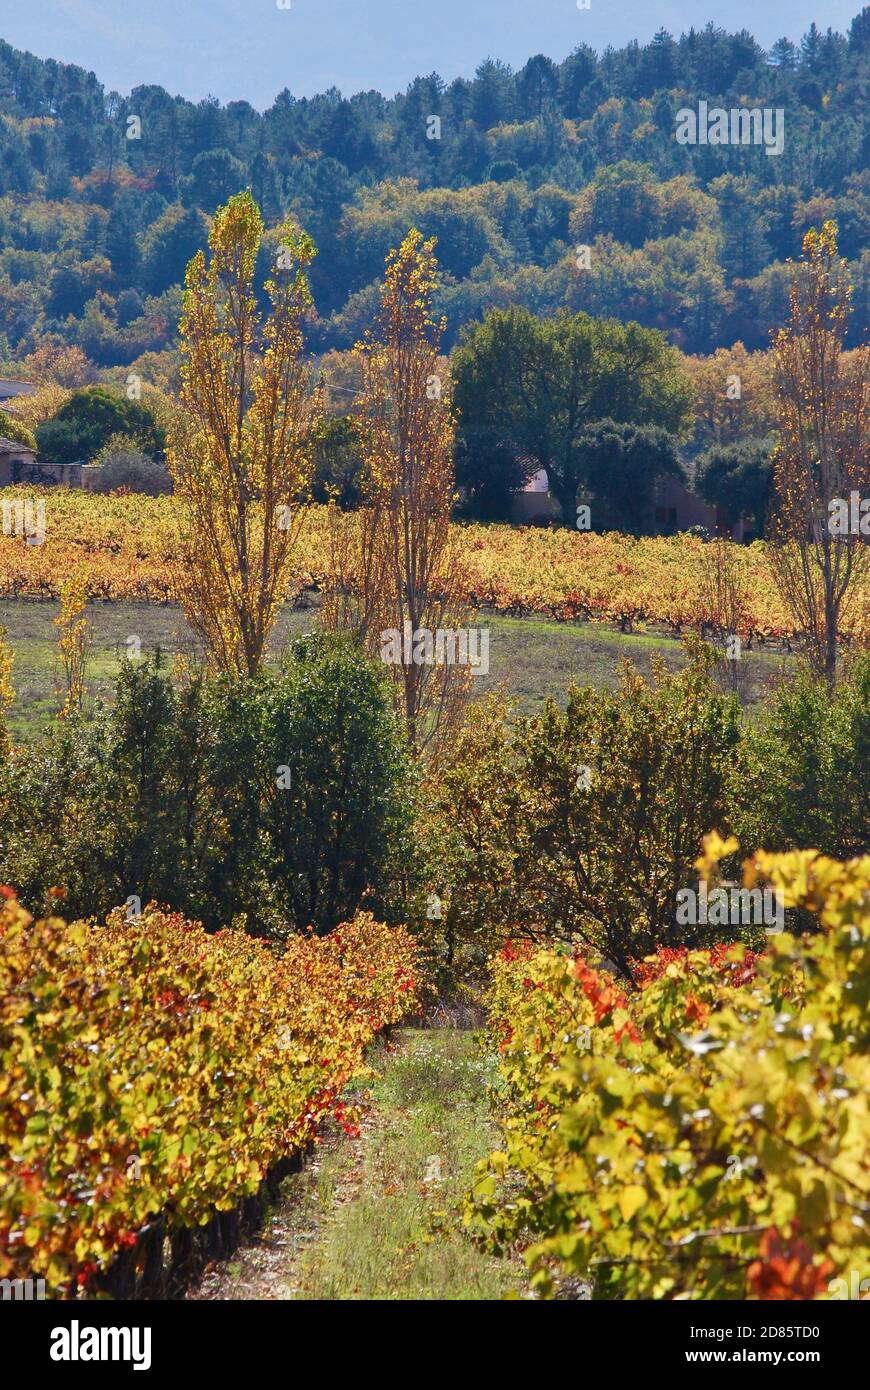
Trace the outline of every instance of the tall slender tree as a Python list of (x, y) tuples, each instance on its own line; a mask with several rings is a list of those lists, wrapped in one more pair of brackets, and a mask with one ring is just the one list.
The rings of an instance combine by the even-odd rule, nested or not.
[(769, 551), (778, 588), (806, 640), (810, 664), (832, 684), (836, 678), (837, 644), (858, 591), (859, 577), (869, 572), (870, 546), (856, 521), (853, 493), (859, 503), (870, 496), (870, 347), (843, 355), (851, 308), (851, 289), (845, 263), (838, 255), (836, 225), (829, 221), (804, 237), (803, 260), (792, 268), (790, 322), (774, 338), (779, 440), (774, 457), (774, 498)]
[(11, 745), (6, 722), (7, 710), (14, 700), (14, 692), (11, 679), (11, 675), (13, 663), (13, 654), (11, 650), (5, 643), (6, 629), (0, 626), (0, 768), (8, 755)]
[(271, 309), (264, 317), (257, 310), (254, 273), (264, 229), (261, 215), (249, 191), (231, 198), (216, 215), (209, 238), (210, 260), (200, 251), (188, 265), (181, 322), (182, 398), (188, 418), (175, 432), (169, 455), (175, 487), (186, 511), (185, 549), (179, 569), (179, 591), (191, 624), (205, 640), (212, 667), (252, 676), (263, 661), (268, 635), (287, 592), (310, 472), (314, 430), (319, 408), (317, 392), (310, 392), (303, 352), (302, 323), (312, 300), (305, 272), (316, 251), (309, 237), (283, 228), (274, 276), (265, 283)]
[(66, 718), (81, 711), (86, 691), (86, 672), (88, 652), (92, 644), (92, 631), (86, 615), (86, 606), (89, 586), (87, 574), (81, 571), (66, 577), (60, 588), (60, 615), (53, 621), (59, 630), (58, 646), (64, 673), (65, 701), (60, 717)]
[[(363, 385), (359, 403), (369, 505), (348, 523), (354, 530), (333, 547), (333, 595), (326, 612), (329, 624), (355, 626), (370, 651), (386, 660), (411, 743), (418, 750), (436, 751), (453, 727), (469, 683), (470, 667), (442, 658), (433, 646), (438, 630), (454, 633), (466, 623), (457, 558), (451, 547), (450, 518), (455, 496), (453, 459), (454, 425), (444, 367), (438, 351), (444, 326), (432, 317), (432, 298), (437, 284), (434, 243), (413, 229), (389, 256), (376, 334), (357, 348), (362, 361)], [(388, 649), (387, 634), (398, 634), (399, 648)]]

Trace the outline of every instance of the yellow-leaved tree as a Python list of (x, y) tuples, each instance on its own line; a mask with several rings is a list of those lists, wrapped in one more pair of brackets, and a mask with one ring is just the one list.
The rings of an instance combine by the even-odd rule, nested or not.
[(89, 587), (88, 575), (83, 572), (76, 572), (63, 581), (60, 588), (60, 613), (54, 622), (59, 631), (58, 643), (64, 674), (65, 703), (59, 717), (66, 718), (81, 711), (86, 689), (85, 679), (88, 653), (92, 643), (92, 636), (86, 610)]
[(790, 323), (775, 336), (774, 351), (779, 437), (774, 464), (774, 502), (769, 551), (777, 586), (798, 627), (805, 633), (810, 664), (832, 684), (836, 675), (837, 645), (862, 578), (870, 569), (870, 545), (861, 525), (860, 504), (870, 492), (870, 347), (848, 354), (843, 351), (851, 312), (851, 287), (845, 263), (838, 255), (836, 225), (831, 221), (804, 236), (803, 260), (792, 269)]
[(358, 403), (368, 502), (350, 519), (333, 512), (331, 590), (323, 610), (326, 625), (354, 629), (372, 655), (386, 661), (413, 748), (434, 752), (445, 743), (456, 724), (469, 688), (472, 665), (460, 658), (469, 654), (468, 614), (463, 601), (458, 557), (451, 542), (450, 517), (455, 498), (454, 421), (439, 348), (444, 325), (433, 317), (432, 300), (437, 284), (434, 242), (413, 229), (388, 258), (380, 313), (372, 339), (357, 346), (363, 383)]
[(13, 662), (13, 655), (5, 643), (6, 628), (0, 627), (0, 765), (4, 761), (10, 750), (10, 741), (6, 723), (6, 713), (14, 698), (14, 691), (12, 686), (11, 677)]
[(303, 357), (303, 319), (312, 302), (306, 272), (316, 250), (306, 234), (283, 228), (273, 274), (264, 287), (271, 307), (262, 315), (257, 306), (255, 271), (264, 232), (262, 217), (249, 191), (234, 196), (216, 213), (209, 239), (210, 258), (199, 252), (187, 267), (180, 328), (184, 417), (173, 430), (168, 456), (176, 493), (185, 509), (185, 542), (176, 582), (188, 619), (204, 641), (212, 668), (252, 676), (264, 658), (268, 636), (287, 592), (309, 479), (313, 432), (319, 409)]

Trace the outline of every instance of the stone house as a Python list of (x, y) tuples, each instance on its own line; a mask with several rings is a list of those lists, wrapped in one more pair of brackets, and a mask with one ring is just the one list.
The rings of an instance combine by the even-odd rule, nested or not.
[(38, 462), (34, 450), (27, 446), (0, 436), (0, 488), (20, 483), (51, 486), (58, 485), (78, 488), (85, 486), (84, 466), (81, 462), (63, 463)]
[[(697, 526), (705, 527), (711, 535), (728, 533), (737, 542), (747, 539), (750, 528), (744, 520), (731, 528), (727, 527), (718, 509), (710, 505), (690, 490), (687, 483), (675, 478), (665, 477), (659, 479), (655, 490), (653, 525), (649, 528), (653, 534), (673, 534)], [(540, 467), (523, 487), (513, 494), (511, 515), (514, 524), (544, 526), (561, 522), (562, 506), (550, 491), (546, 470)], [(587, 498), (591, 505), (593, 518), (593, 529), (619, 529), (617, 524), (596, 527), (594, 521), (596, 509), (594, 499)]]

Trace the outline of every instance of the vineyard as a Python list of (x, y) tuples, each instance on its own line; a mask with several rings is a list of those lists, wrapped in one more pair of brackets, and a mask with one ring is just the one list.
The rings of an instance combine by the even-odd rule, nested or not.
[(267, 944), (232, 930), (210, 935), (177, 915), (149, 908), (133, 923), (119, 909), (103, 927), (51, 918), (36, 922), (8, 894), (0, 919), (0, 1028), (3, 1040), (0, 1134), (5, 1183), (0, 1204), (0, 1278), (44, 1278), (54, 1297), (92, 1290), (159, 1292), (162, 1287), (164, 1242), (173, 1250), (167, 1271), (171, 1287), (183, 1277), (196, 1231), (206, 1228), (213, 1243), (238, 1225), (238, 1211), (289, 1160), (299, 1157), (329, 1113), (352, 1132), (353, 1118), (340, 1101), (343, 1088), (361, 1069), (365, 1050), (376, 1034), (417, 1006), (415, 948), (401, 929), (388, 929), (363, 913), (325, 938), (294, 936), (279, 957)]
[[(711, 563), (706, 542), (691, 536), (635, 538), (624, 535), (458, 524), (453, 527), (455, 560), (466, 602), (504, 614), (534, 613), (560, 620), (583, 618), (628, 628), (651, 623), (679, 631), (714, 622), (707, 585)], [(120, 496), (104, 497), (58, 489), (46, 496), (46, 539), (42, 545), (30, 545), (21, 537), (0, 536), (0, 597), (48, 598), (57, 595), (63, 578), (80, 567), (88, 573), (91, 597), (104, 600), (127, 599), (169, 602), (176, 596), (172, 568), (181, 554), (181, 512), (171, 497)], [(733, 560), (743, 596), (742, 632), (759, 640), (784, 640), (796, 635), (775, 588), (763, 542), (751, 546), (733, 546)], [(296, 555), (291, 601), (307, 589), (325, 586), (330, 542), (326, 507), (309, 509)], [(843, 636), (862, 641), (870, 632), (870, 593), (864, 585), (843, 624)], [(6, 490), (3, 497), (13, 498), (16, 490)]]
[[(575, 6), (536, 7), (534, 55), (514, 70), (524, 39), (514, 23), (502, 56), (492, 5), (432, 18), (414, 5), (368, 5), (369, 52), (340, 75), (341, 44), (312, 6), (140, 6), (133, 25), (108, 24), (97, 0), (20, 36), (36, 0), (0, 45), (0, 1301), (32, 1304), (20, 1320), (34, 1364), (119, 1363), (159, 1375), (252, 1373), (252, 1350), (294, 1354), (302, 1319), (255, 1303), (595, 1302), (571, 1321), (622, 1366), (815, 1363), (830, 1383), (847, 1340), (835, 1301), (870, 1301), (870, 251), (870, 125), (850, 97), (870, 81), (870, 0), (845, 33), (813, 21), (797, 45), (768, 13), (758, 39), (694, 13), (642, 45), (618, 5), (576, 25)], [(167, 33), (170, 55), (198, 55), (194, 101), (155, 85)], [(401, 75), (419, 47), (451, 70)], [(104, 88), (81, 55), (107, 62), (118, 90)], [(18, 49), (55, 34), (57, 59)]]
[[(491, 997), (490, 1033), (500, 1061), (504, 1148), (484, 1162), (465, 1214), (469, 1230), (496, 1249), (510, 1245), (520, 1231), (533, 1235), (526, 1255), (536, 1287), (549, 1292), (566, 1280), (583, 1280), (594, 1298), (799, 1299), (848, 1296), (849, 1270), (867, 1270), (870, 1249), (866, 1214), (870, 1176), (870, 1067), (866, 1011), (870, 988), (870, 857), (842, 864), (812, 852), (757, 856), (746, 864), (746, 883), (765, 880), (781, 890), (786, 906), (808, 909), (825, 932), (811, 936), (776, 935), (761, 955), (737, 945), (710, 951), (662, 950), (639, 968), (640, 988), (629, 996), (613, 977), (570, 951), (509, 944), (497, 959)], [(712, 873), (726, 845), (710, 836), (701, 868)]]

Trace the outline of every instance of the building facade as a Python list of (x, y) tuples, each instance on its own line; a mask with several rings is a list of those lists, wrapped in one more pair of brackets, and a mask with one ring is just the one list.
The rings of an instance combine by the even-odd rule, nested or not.
[(78, 462), (65, 464), (55, 463), (45, 463), (37, 461), (34, 450), (27, 446), (0, 436), (0, 488), (17, 484), (80, 487), (84, 485), (82, 464)]
[[(655, 491), (653, 516), (649, 519), (652, 534), (674, 534), (696, 526), (704, 527), (711, 535), (727, 535), (741, 543), (749, 534), (747, 524), (742, 520), (732, 527), (727, 526), (719, 511), (692, 492), (684, 481), (665, 476), (658, 480)], [(562, 522), (562, 506), (550, 491), (546, 470), (539, 468), (523, 488), (513, 494), (511, 514), (513, 522), (520, 525), (548, 526)], [(619, 529), (606, 524), (595, 526), (595, 498), (587, 497), (591, 510), (592, 530)]]

